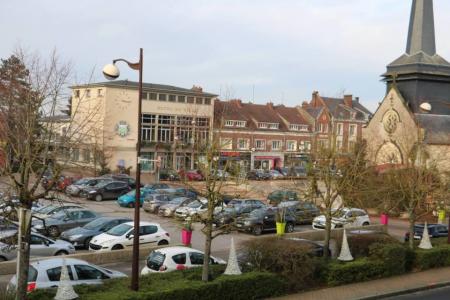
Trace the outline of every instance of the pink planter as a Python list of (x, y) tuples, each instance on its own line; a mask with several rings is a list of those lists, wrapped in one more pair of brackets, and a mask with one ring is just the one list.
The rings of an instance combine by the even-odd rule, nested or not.
[(182, 243), (187, 246), (191, 244), (192, 235), (192, 231), (189, 231), (185, 229), (182, 229)]
[(383, 213), (382, 215), (381, 213), (380, 219), (380, 223), (383, 225), (388, 225), (389, 216), (388, 215)]

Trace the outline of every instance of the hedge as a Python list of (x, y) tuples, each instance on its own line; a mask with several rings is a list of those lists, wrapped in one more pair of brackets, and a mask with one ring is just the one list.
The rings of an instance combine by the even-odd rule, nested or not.
[(427, 250), (417, 249), (415, 253), (414, 267), (419, 270), (425, 270), (433, 268), (437, 268), (441, 267), (450, 266), (450, 245), (438, 245), (431, 249)]
[(370, 246), (369, 257), (372, 260), (378, 260), (383, 262), (384, 264), (385, 271), (383, 275), (385, 277), (403, 274), (407, 271), (411, 270), (412, 266), (413, 252), (409, 249), (403, 245), (394, 243), (395, 244), (383, 244), (377, 243)]
[(328, 266), (326, 272), (322, 273), (326, 276), (326, 281), (328, 286), (334, 286), (356, 282), (360, 282), (383, 277), (386, 271), (385, 265), (382, 261), (376, 260), (370, 260), (366, 258), (362, 258), (351, 262), (331, 262)]
[[(201, 267), (189, 270), (172, 272), (165, 274), (154, 274), (147, 276), (141, 277), (139, 292), (133, 292), (129, 290), (130, 279), (126, 278), (106, 281), (103, 285), (85, 285), (75, 286), (75, 290), (79, 295), (81, 300), (163, 300), (181, 299), (186, 300), (219, 299), (260, 299), (280, 295), (286, 293), (286, 286), (280, 276), (274, 274), (261, 272), (253, 272), (245, 273), (239, 276), (230, 276), (213, 274), (214, 279), (206, 283), (201, 281)], [(48, 289), (44, 290), (38, 290), (31, 293), (29, 299), (32, 300), (53, 299), (56, 293), (55, 289)]]

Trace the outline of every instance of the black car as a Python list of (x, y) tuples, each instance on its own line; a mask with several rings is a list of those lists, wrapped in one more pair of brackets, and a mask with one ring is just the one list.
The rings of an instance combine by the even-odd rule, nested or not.
[(77, 248), (82, 248), (89, 249), (89, 243), (92, 238), (93, 237), (107, 231), (115, 226), (126, 222), (130, 222), (132, 220), (128, 218), (102, 217), (90, 222), (81, 227), (78, 227), (62, 232), (60, 239), (67, 241), (71, 243)]
[(283, 202), (283, 206), (287, 206), (287, 213), (295, 217), (296, 221), (296, 224), (312, 224), (314, 218), (321, 215), (320, 209), (314, 204), (310, 202), (298, 201), (290, 201), (288, 202)]
[[(427, 226), (430, 239), (431, 238), (447, 237), (448, 235), (448, 228), (446, 225), (440, 224), (428, 224)], [(423, 233), (424, 229), (424, 224), (419, 224), (414, 226), (414, 239), (418, 240), (422, 238)], [(405, 241), (409, 241), (409, 233), (408, 231), (405, 235)]]
[(252, 170), (248, 172), (246, 177), (247, 177), (248, 180), (267, 180), (271, 179), (271, 177), (270, 173), (268, 173), (262, 170)]
[[(115, 181), (119, 181), (127, 183), (128, 185), (131, 189), (135, 189), (136, 187), (136, 183), (135, 179), (128, 175), (124, 174), (106, 174), (108, 175), (103, 175), (102, 178), (109, 178)], [(145, 186), (142, 183), (141, 182), (141, 187)]]
[(286, 190), (278, 190), (269, 194), (267, 198), (269, 204), (274, 205), (281, 203), (279, 202), (288, 201), (297, 201), (300, 199), (299, 198), (296, 191)]
[(104, 182), (99, 184), (94, 187), (85, 190), (87, 194), (86, 198), (90, 200), (100, 201), (108, 199), (116, 199), (122, 195), (127, 193), (132, 190), (129, 185), (125, 182), (121, 181), (114, 181), (110, 182)]
[(180, 180), (180, 176), (176, 170), (170, 169), (161, 169), (159, 173), (159, 179), (161, 180), (174, 181), (178, 181)]
[(214, 215), (214, 225), (218, 226), (232, 223), (237, 217), (243, 214), (252, 212), (254, 210), (267, 207), (261, 200), (247, 199), (234, 199), (228, 202), (225, 208)]
[[(300, 245), (304, 246), (304, 247), (308, 248), (309, 252), (312, 255), (310, 256), (323, 257), (325, 250), (324, 246), (320, 244), (317, 242), (305, 239), (298, 238), (294, 238), (288, 237), (290, 238), (286, 238), (286, 240), (294, 241)], [(331, 252), (328, 248), (328, 256), (331, 256)]]
[[(278, 208), (263, 208), (254, 210), (248, 214), (243, 215), (237, 218), (236, 222), (236, 226), (238, 230), (252, 233), (255, 235), (259, 235), (266, 231), (272, 231), (276, 230), (276, 212)], [(285, 224), (286, 222), (285, 230), (288, 234), (294, 231), (296, 220), (291, 214), (285, 213)]]

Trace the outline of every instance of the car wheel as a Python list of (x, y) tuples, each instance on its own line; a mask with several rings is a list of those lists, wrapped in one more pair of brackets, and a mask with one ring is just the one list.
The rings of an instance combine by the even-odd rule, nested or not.
[(55, 226), (50, 226), (48, 229), (48, 234), (52, 237), (58, 237), (59, 235), (59, 229)]
[(84, 245), (85, 249), (89, 249), (89, 245), (92, 238), (91, 237), (86, 239), (85, 238)]
[(127, 206), (130, 208), (133, 208), (134, 206), (134, 202), (130, 202)]
[(100, 202), (104, 199), (103, 198), (101, 194), (99, 194), (95, 196), (95, 201)]
[(158, 245), (167, 245), (170, 243), (166, 240), (162, 240), (158, 242)]
[(0, 257), (0, 262), (8, 261), (5, 259), (7, 258), (5, 258), (1, 256)]
[(55, 254), (55, 256), (59, 256), (68, 255), (68, 252), (67, 252), (63, 250), (59, 251)]
[(369, 226), (370, 225), (369, 222), (365, 222), (361, 225), (364, 226)]
[(255, 235), (261, 235), (263, 230), (262, 226), (258, 225), (254, 226), (252, 229), (252, 233)]
[(291, 233), (294, 232), (294, 224), (292, 223), (287, 223), (286, 226), (286, 231), (287, 233)]
[(110, 249), (113, 250), (119, 250), (123, 249), (123, 246), (121, 245), (115, 245)]

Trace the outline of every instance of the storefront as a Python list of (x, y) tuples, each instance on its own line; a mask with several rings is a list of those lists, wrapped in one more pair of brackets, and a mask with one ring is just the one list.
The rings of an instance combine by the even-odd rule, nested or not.
[(306, 154), (302, 153), (291, 153), (285, 155), (284, 166), (289, 167), (306, 167), (308, 163), (310, 160), (310, 156)]
[(233, 170), (240, 171), (248, 171), (250, 170), (251, 160), (251, 153), (249, 152), (221, 152), (221, 155), (219, 161), (219, 167), (223, 169), (227, 165), (227, 169), (233, 171)]
[(251, 161), (252, 169), (269, 170), (276, 168), (280, 168), (284, 166), (284, 155), (282, 154), (275, 154), (270, 152), (268, 153), (257, 153), (257, 152), (252, 154)]

